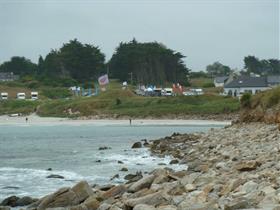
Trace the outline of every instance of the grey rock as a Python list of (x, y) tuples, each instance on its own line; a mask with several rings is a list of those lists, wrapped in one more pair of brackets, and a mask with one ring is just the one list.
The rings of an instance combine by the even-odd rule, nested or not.
[(142, 143), (140, 142), (135, 142), (132, 146), (131, 148), (133, 149), (142, 148)]
[(153, 206), (144, 204), (140, 204), (136, 205), (133, 209), (134, 210), (155, 210), (157, 209)]
[(126, 200), (125, 203), (126, 205), (130, 207), (134, 207), (139, 204), (143, 204), (155, 206), (159, 205), (163, 205), (168, 204), (171, 199), (170, 196), (169, 196), (162, 192), (158, 192), (150, 194), (140, 197)]
[(6, 198), (1, 202), (0, 206), (1, 205), (2, 206), (6, 206), (15, 207), (18, 205), (16, 204), (17, 202), (20, 198), (16, 196), (11, 196)]
[(128, 190), (130, 192), (136, 192), (144, 188), (149, 188), (153, 182), (155, 178), (155, 176), (153, 175), (149, 175), (145, 177), (144, 177), (131, 185)]
[(60, 175), (54, 174), (52, 174), (46, 177), (47, 178), (53, 178), (60, 179), (64, 179), (64, 177)]

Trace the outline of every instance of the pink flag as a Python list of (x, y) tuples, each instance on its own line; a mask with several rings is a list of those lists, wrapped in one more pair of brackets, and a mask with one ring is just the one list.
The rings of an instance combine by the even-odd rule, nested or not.
[(109, 79), (107, 74), (103, 75), (98, 78), (99, 85), (105, 85), (109, 83)]

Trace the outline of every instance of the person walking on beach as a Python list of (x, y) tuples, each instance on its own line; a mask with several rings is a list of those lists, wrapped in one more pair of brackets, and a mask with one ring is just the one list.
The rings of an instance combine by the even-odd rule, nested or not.
[(25, 121), (26, 119), (26, 124), (28, 121), (28, 117), (26, 117)]
[(130, 126), (132, 123), (132, 119), (130, 117), (129, 122)]

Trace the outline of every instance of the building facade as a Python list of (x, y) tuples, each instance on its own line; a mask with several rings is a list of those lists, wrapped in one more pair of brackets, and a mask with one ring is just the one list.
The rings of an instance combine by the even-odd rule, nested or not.
[(15, 80), (19, 79), (19, 76), (14, 74), (12, 73), (14, 72), (0, 72), (0, 82), (14, 81)]
[(259, 92), (271, 89), (267, 81), (267, 77), (256, 77), (242, 76), (230, 82), (224, 86), (224, 95), (227, 95), (235, 97), (240, 97), (245, 93), (250, 93), (253, 95)]

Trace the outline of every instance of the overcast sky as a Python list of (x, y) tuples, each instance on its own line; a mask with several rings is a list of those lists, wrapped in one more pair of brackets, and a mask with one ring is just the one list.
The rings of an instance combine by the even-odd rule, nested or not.
[(218, 61), (233, 68), (242, 68), (244, 55), (254, 55), (260, 58), (279, 58), (279, 0), (158, 0), (104, 0), (97, 1), (67, 0), (0, 0), (0, 63), (9, 59), (13, 56), (24, 56), (37, 63), (39, 55), (45, 56), (52, 49), (59, 49), (63, 43), (75, 38), (84, 43), (90, 43), (100, 47), (105, 54), (108, 61), (121, 40), (125, 42), (135, 38), (140, 42), (158, 41), (170, 48), (180, 52), (187, 56), (185, 60), (187, 66), (194, 70), (204, 70), (206, 65)]

